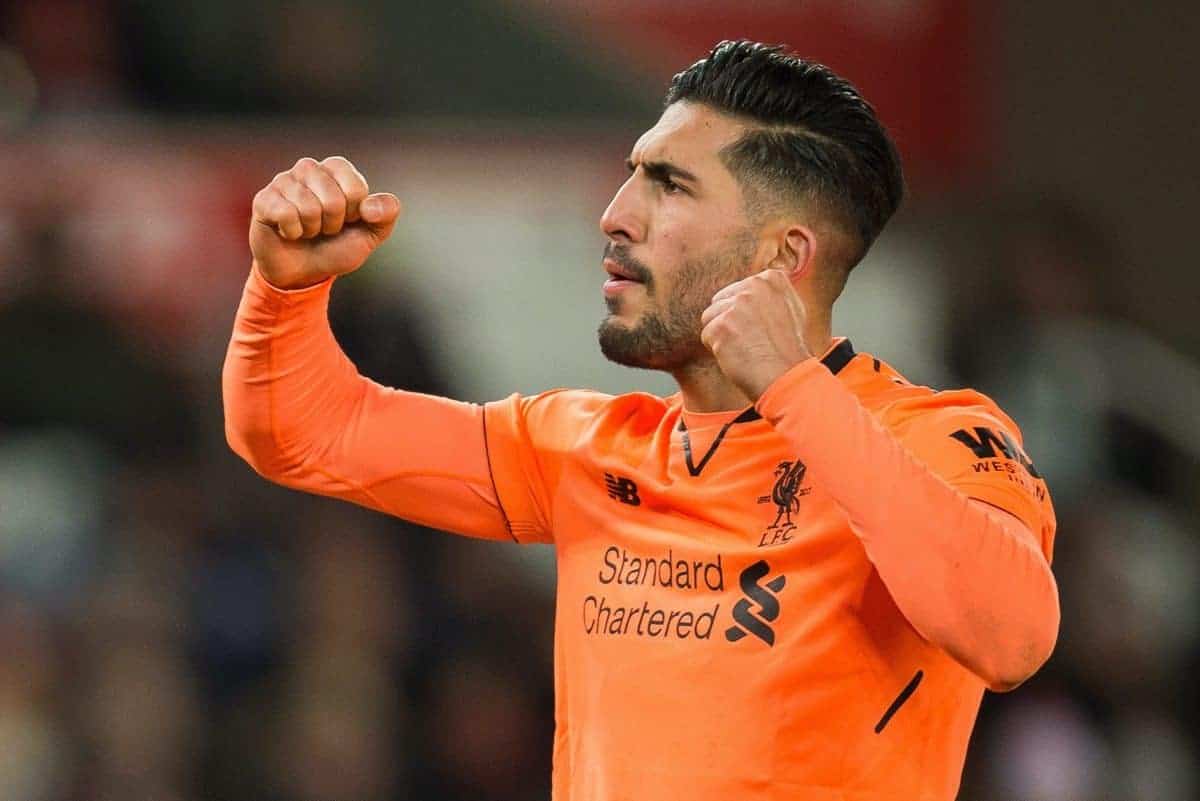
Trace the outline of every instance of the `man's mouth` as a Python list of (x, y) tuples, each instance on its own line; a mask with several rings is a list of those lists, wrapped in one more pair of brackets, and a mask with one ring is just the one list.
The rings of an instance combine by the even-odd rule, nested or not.
[(613, 298), (622, 292), (645, 283), (636, 276), (633, 271), (609, 259), (605, 259), (604, 267), (609, 276), (603, 285), (603, 292), (606, 298)]
[(608, 282), (619, 281), (624, 281), (634, 283), (645, 283), (635, 273), (634, 271), (610, 259), (604, 259), (604, 268), (610, 277)]

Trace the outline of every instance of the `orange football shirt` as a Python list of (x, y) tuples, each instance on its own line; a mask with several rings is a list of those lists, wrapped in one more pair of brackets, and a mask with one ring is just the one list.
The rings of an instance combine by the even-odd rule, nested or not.
[[(1051, 558), (1055, 521), (1045, 484), (1025, 454), (1016, 425), (984, 395), (968, 390), (941, 393), (909, 384), (896, 370), (840, 338), (820, 360), (801, 365), (744, 412), (696, 414), (683, 411), (679, 397), (559, 390), (477, 406), (383, 388), (358, 375), (329, 332), (324, 310), (331, 282), (293, 293), (275, 289), (251, 272), (223, 375), (230, 444), (269, 479), (474, 536), (555, 544), (558, 576), (555, 640), (556, 724), (553, 781), (554, 801), (706, 801), (720, 799), (799, 799), (851, 801), (953, 799), (985, 682), (915, 630), (896, 605), (849, 514), (798, 451), (786, 415), (801, 396), (804, 382), (837, 380), (908, 455), (912, 471), (926, 468), (963, 495), (1008, 511), (1033, 532), (1035, 561)], [(802, 410), (809, 426), (835, 431), (838, 421), (821, 405)], [(911, 523), (902, 500), (894, 500), (897, 527)]]

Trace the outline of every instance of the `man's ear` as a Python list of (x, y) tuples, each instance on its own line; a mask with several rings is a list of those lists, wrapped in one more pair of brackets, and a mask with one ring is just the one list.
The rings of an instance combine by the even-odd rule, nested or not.
[(769, 267), (786, 271), (791, 279), (795, 281), (811, 272), (814, 264), (817, 250), (817, 240), (812, 228), (795, 223), (790, 223), (786, 227), (782, 227), (777, 234), (778, 249)]

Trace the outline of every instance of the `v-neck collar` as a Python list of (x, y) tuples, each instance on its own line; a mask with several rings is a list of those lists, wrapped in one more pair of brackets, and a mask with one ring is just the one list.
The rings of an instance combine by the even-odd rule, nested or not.
[[(682, 444), (686, 465), (691, 476), (699, 476), (714, 455), (729, 429), (736, 424), (760, 420), (761, 416), (753, 405), (740, 412), (723, 424), (707, 451), (702, 457), (698, 464), (694, 462), (689, 431), (685, 421), (685, 412), (681, 409), (677, 428), (681, 433)], [(820, 360), (835, 376), (848, 365), (856, 354), (849, 339), (843, 338), (829, 349)], [(705, 415), (707, 413), (696, 413), (696, 416)]]

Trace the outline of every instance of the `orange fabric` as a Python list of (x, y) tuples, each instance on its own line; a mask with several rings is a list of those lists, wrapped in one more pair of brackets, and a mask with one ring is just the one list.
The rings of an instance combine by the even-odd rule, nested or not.
[[(1037, 603), (1014, 598), (1016, 611), (994, 609), (993, 600), (1047, 583), (1055, 520), (1044, 485), (1022, 451), (1016, 427), (984, 396), (968, 391), (941, 393), (910, 385), (888, 366), (839, 342), (822, 359), (799, 365), (763, 395), (756, 414), (697, 415), (684, 412), (678, 398), (562, 390), (475, 407), (379, 387), (361, 378), (337, 348), (324, 319), (328, 284), (295, 293), (281, 292), (250, 276), (224, 370), (227, 431), (231, 445), (264, 475), (289, 486), (332, 495), (460, 533), (555, 543), (557, 554), (555, 801), (770, 799), (952, 799), (957, 789), (969, 736), (984, 687), (1021, 662), (1019, 653), (990, 658), (978, 649), (1021, 649), (1031, 620), (1058, 615), (1050, 593), (1037, 592)], [(982, 579), (991, 585), (984, 593), (969, 590)]]
[(509, 539), (510, 535), (495, 493), (486, 456), (481, 407), (388, 388), (362, 377), (340, 349), (328, 325), (327, 310), (332, 279), (304, 290), (286, 291), (272, 287), (253, 269), (244, 290), (222, 373), (226, 436), (231, 448), (263, 476), (292, 488), (343, 499), (426, 525), (481, 538)]
[[(901, 398), (886, 405), (880, 422), (822, 365), (813, 359), (796, 367), (770, 387), (756, 406), (805, 457), (811, 474), (842, 507), (877, 571), (908, 622), (930, 642), (939, 646), (995, 688), (1022, 682), (1048, 657), (1057, 635), (1059, 616), (1056, 584), (1050, 568), (1055, 521), (1043, 484), (1015, 436), (1001, 438), (1016, 427), (988, 399), (970, 391)], [(837, 420), (837, 425), (822, 424), (823, 419)], [(980, 430), (996, 433), (994, 441)], [(975, 451), (991, 450), (991, 457)]]

